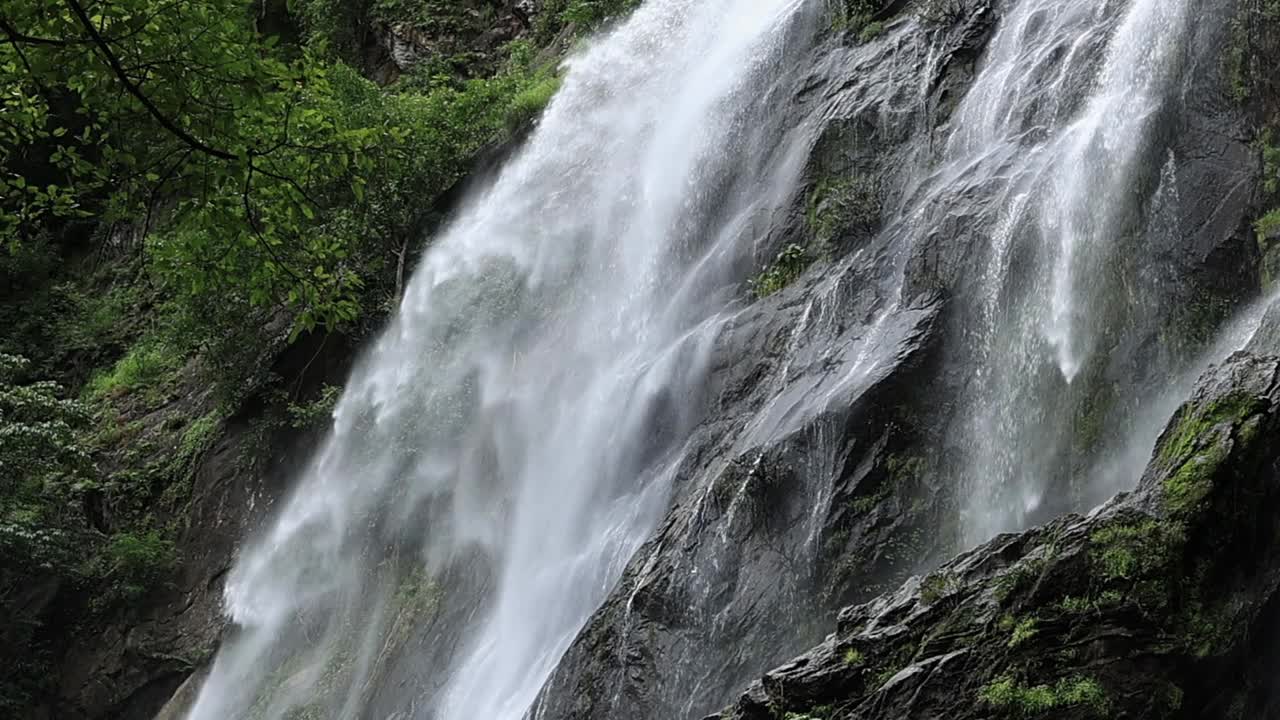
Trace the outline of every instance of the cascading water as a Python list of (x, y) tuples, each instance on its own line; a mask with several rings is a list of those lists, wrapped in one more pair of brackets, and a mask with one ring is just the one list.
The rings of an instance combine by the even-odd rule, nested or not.
[[(1010, 8), (994, 40), (983, 71), (956, 114), (945, 166), (951, 173), (986, 174), (998, 180), (988, 268), (983, 279), (975, 340), (978, 372), (965, 398), (970, 449), (962, 524), (966, 546), (998, 533), (1022, 528), (1042, 505), (1056, 475), (1071, 464), (1064, 456), (1078, 430), (1072, 426), (1079, 396), (1098, 391), (1082, 372), (1106, 363), (1094, 353), (1115, 328), (1151, 312), (1141, 305), (1152, 298), (1116, 300), (1134, 267), (1125, 258), (1124, 236), (1140, 235), (1143, 174), (1152, 169), (1151, 138), (1182, 62), (1189, 10), (1186, 0), (1080, 1), (1023, 0)], [(1079, 505), (1079, 501), (1056, 502), (1055, 511)], [(1100, 491), (1105, 497), (1122, 488), (1117, 485)]]
[[(426, 255), (391, 326), (353, 375), (335, 412), (335, 426), (268, 533), (244, 550), (226, 585), (226, 606), (237, 630), (218, 656), (189, 719), (356, 717), (520, 718), (588, 615), (598, 606), (664, 509), (676, 451), (694, 422), (710, 344), (724, 319), (717, 313), (737, 297), (749, 250), (738, 244), (739, 234), (788, 198), (798, 168), (774, 157), (771, 81), (783, 65), (791, 27), (804, 19), (800, 0), (651, 0), (618, 29), (569, 62), (566, 79), (531, 139), (490, 188), (472, 200)], [(381, 688), (398, 682), (409, 687), (389, 694)]]

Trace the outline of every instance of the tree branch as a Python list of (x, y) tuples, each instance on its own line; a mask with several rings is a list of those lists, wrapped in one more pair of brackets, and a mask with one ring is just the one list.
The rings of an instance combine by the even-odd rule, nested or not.
[(163, 128), (194, 149), (207, 155), (224, 160), (234, 161), (238, 159), (236, 155), (213, 147), (201, 141), (180, 127), (162, 113), (130, 79), (116, 56), (77, 0), (65, 0), (66, 4), (77, 18), (116, 76), (129, 94), (139, 101), (148, 112)]
[(58, 47), (65, 47), (68, 43), (61, 40), (39, 37), (29, 36), (20, 32), (15, 28), (4, 18), (0, 16), (0, 30), (3, 30), (7, 37), (6, 42), (16, 45), (21, 44), (44, 45)]

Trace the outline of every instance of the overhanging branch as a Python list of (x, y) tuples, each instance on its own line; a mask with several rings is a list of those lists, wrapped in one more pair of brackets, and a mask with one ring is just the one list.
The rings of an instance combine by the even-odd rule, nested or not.
[(147, 111), (163, 128), (194, 149), (204, 154), (224, 160), (234, 161), (238, 159), (236, 155), (211, 146), (195, 137), (168, 118), (129, 78), (121, 63), (77, 0), (64, 0), (85, 30), (117, 78), (129, 94), (139, 101)]

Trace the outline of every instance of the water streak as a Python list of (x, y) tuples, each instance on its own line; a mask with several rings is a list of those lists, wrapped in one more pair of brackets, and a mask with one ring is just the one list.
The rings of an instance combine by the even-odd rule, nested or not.
[(1044, 503), (1056, 476), (1068, 470), (1076, 402), (1095, 391), (1093, 377), (1083, 378), (1108, 362), (1096, 352), (1107, 335), (1147, 311), (1128, 301), (1116, 301), (1128, 268), (1122, 239), (1138, 230), (1141, 186), (1151, 172), (1153, 131), (1179, 73), (1189, 10), (1186, 0), (1076, 1), (1022, 0), (1003, 18), (980, 75), (959, 109), (947, 149), (946, 175), (971, 174), (996, 180), (985, 188), (995, 198), (988, 264), (977, 291), (982, 297), (973, 347), (978, 370), (961, 404), (969, 410), (964, 430), (969, 458), (962, 523), (966, 546), (998, 532), (1022, 528)]

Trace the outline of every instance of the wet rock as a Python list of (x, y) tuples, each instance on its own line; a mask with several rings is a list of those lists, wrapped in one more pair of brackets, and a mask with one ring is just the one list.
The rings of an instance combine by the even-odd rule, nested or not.
[(1280, 428), (1280, 357), (1239, 354), (1210, 372), (1169, 424), (1136, 491), (1121, 496), (1086, 517), (1072, 515), (1023, 534), (1001, 536), (889, 594), (841, 612), (835, 633), (807, 654), (766, 674), (716, 719), (823, 718), (1172, 718), (1257, 717), (1270, 685), (1266, 648), (1275, 637), (1275, 608), (1280, 592), (1280, 447), (1270, 440)]

